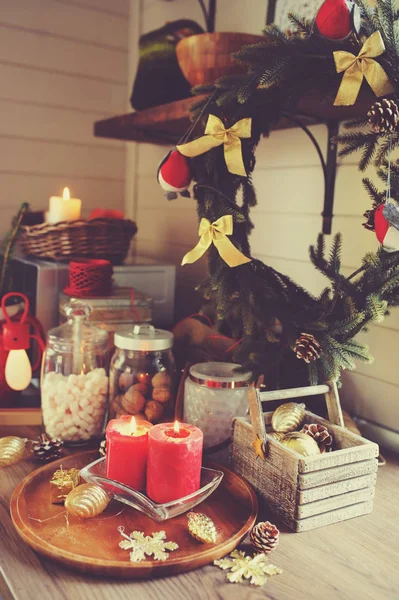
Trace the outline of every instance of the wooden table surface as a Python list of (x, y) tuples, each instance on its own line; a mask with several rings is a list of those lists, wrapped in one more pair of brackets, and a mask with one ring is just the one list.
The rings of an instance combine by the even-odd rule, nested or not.
[[(149, 581), (124, 581), (89, 577), (66, 569), (35, 553), (19, 537), (13, 527), (9, 512), (9, 504), (14, 488), (25, 476), (37, 467), (37, 463), (24, 461), (0, 471), (0, 569), (0, 600), (12, 600), (136, 600), (217, 600), (258, 600), (267, 598), (275, 600), (381, 600), (399, 600), (399, 530), (398, 507), (399, 456), (387, 455), (387, 465), (379, 469), (375, 502), (372, 514), (304, 533), (292, 533), (282, 526), (279, 546), (270, 556), (270, 561), (283, 569), (283, 573), (270, 579), (263, 588), (227, 583), (225, 572), (214, 566), (209, 566), (184, 574), (168, 578)], [(37, 436), (38, 428), (0, 428), (0, 437), (6, 435)], [(280, 525), (277, 519), (266, 510), (261, 517)]]

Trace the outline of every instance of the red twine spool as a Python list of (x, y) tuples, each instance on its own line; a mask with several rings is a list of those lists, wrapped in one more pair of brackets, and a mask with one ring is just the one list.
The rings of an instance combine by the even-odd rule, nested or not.
[(113, 266), (109, 261), (105, 260), (88, 259), (80, 261), (71, 261), (69, 265), (69, 285), (63, 290), (67, 294), (76, 297), (83, 297), (104, 296), (109, 295), (112, 291), (112, 284)]

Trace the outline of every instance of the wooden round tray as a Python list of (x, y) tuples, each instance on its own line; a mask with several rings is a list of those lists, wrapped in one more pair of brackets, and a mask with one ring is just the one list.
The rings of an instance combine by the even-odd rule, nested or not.
[[(204, 545), (191, 538), (187, 529), (187, 518), (185, 514), (159, 524), (134, 509), (116, 501), (112, 501), (105, 512), (93, 519), (83, 520), (66, 515), (63, 505), (51, 505), (49, 483), (52, 476), (62, 463), (63, 468), (82, 468), (95, 459), (98, 454), (94, 451), (69, 456), (44, 466), (30, 474), (18, 485), (13, 494), (10, 507), (13, 523), (22, 539), (36, 551), (67, 566), (86, 572), (125, 578), (151, 578), (157, 576), (166, 576), (191, 570), (210, 563), (232, 551), (240, 542), (256, 521), (258, 505), (255, 493), (246, 481), (226, 468), (218, 466), (224, 473), (224, 478), (216, 491), (193, 510), (204, 513), (214, 521), (218, 531), (216, 545)], [(148, 535), (164, 529), (168, 540), (178, 543), (179, 549), (170, 553), (166, 562), (148, 560), (132, 564), (129, 559), (129, 551), (119, 548), (119, 542), (123, 539), (116, 528), (124, 525), (126, 534), (138, 529)]]

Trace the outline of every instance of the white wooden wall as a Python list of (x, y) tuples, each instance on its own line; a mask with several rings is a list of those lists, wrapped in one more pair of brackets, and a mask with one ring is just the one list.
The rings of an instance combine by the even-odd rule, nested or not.
[[(254, 178), (258, 196), (258, 205), (252, 212), (255, 227), (251, 240), (254, 255), (289, 276), (312, 292), (318, 293), (327, 283), (308, 261), (308, 246), (315, 241), (321, 227), (321, 215), (324, 190), (322, 173), (316, 152), (304, 133), (299, 128), (273, 133), (271, 137), (262, 141), (257, 152), (257, 165)], [(135, 195), (128, 198), (130, 209), (134, 211), (139, 227), (137, 251), (160, 259), (169, 260), (178, 265), (184, 253), (197, 242), (197, 218), (193, 201), (183, 198), (170, 202), (166, 201), (156, 181), (156, 166), (167, 150), (153, 145), (137, 144)], [(399, 370), (397, 366), (397, 347), (399, 343), (399, 312), (394, 312), (384, 323), (370, 327), (370, 332), (362, 336), (372, 349), (376, 361), (371, 365), (359, 364), (357, 370), (344, 378), (342, 396), (346, 406), (359, 416), (399, 433)], [(336, 186), (333, 227), (333, 233), (342, 232), (344, 240), (343, 259), (344, 271), (348, 274), (357, 268), (364, 253), (378, 247), (374, 235), (362, 227), (362, 213), (371, 205), (363, 188), (355, 157), (339, 161)], [(264, 0), (246, 3), (244, 14), (239, 1), (219, 0), (217, 30), (258, 33), (264, 23), (266, 9)], [(165, 21), (187, 16), (202, 23), (197, 2), (184, 0), (165, 2), (158, 0), (145, 0), (139, 11), (137, 0), (131, 0), (136, 14), (140, 14), (142, 33), (163, 25)], [(188, 291), (205, 275), (206, 263), (202, 261), (178, 269), (178, 294), (186, 300)], [(322, 148), (326, 148), (327, 136), (323, 125), (311, 128)]]
[(94, 120), (126, 111), (129, 92), (127, 82), (129, 11), (129, 0), (0, 0), (0, 198), (1, 214), (0, 233), (4, 233), (21, 201), (28, 201), (34, 209), (47, 208), (49, 196), (60, 194), (64, 186), (69, 186), (73, 195), (82, 199), (85, 217), (94, 207), (113, 207), (123, 209), (125, 187), (125, 144), (93, 138)]

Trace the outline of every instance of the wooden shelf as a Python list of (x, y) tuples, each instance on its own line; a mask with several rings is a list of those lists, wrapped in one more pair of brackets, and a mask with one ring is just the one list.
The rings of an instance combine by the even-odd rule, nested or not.
[(97, 137), (162, 144), (171, 144), (176, 143), (189, 127), (190, 123), (189, 117), (190, 107), (202, 98), (197, 96), (181, 100), (167, 104), (95, 122), (94, 127), (94, 135)]
[[(190, 107), (202, 98), (196, 96), (159, 106), (98, 121), (94, 125), (94, 135), (98, 137), (128, 141), (135, 141), (159, 144), (175, 144), (187, 130), (190, 125), (189, 115)], [(294, 117), (303, 125), (307, 126), (334, 121), (340, 121), (365, 115), (374, 98), (368, 93), (362, 94), (359, 100), (354, 106), (344, 107), (334, 107), (331, 101), (323, 101), (317, 93), (313, 92), (308, 94), (300, 100)], [(284, 129), (297, 127), (298, 123), (290, 119), (283, 118), (273, 129)]]

